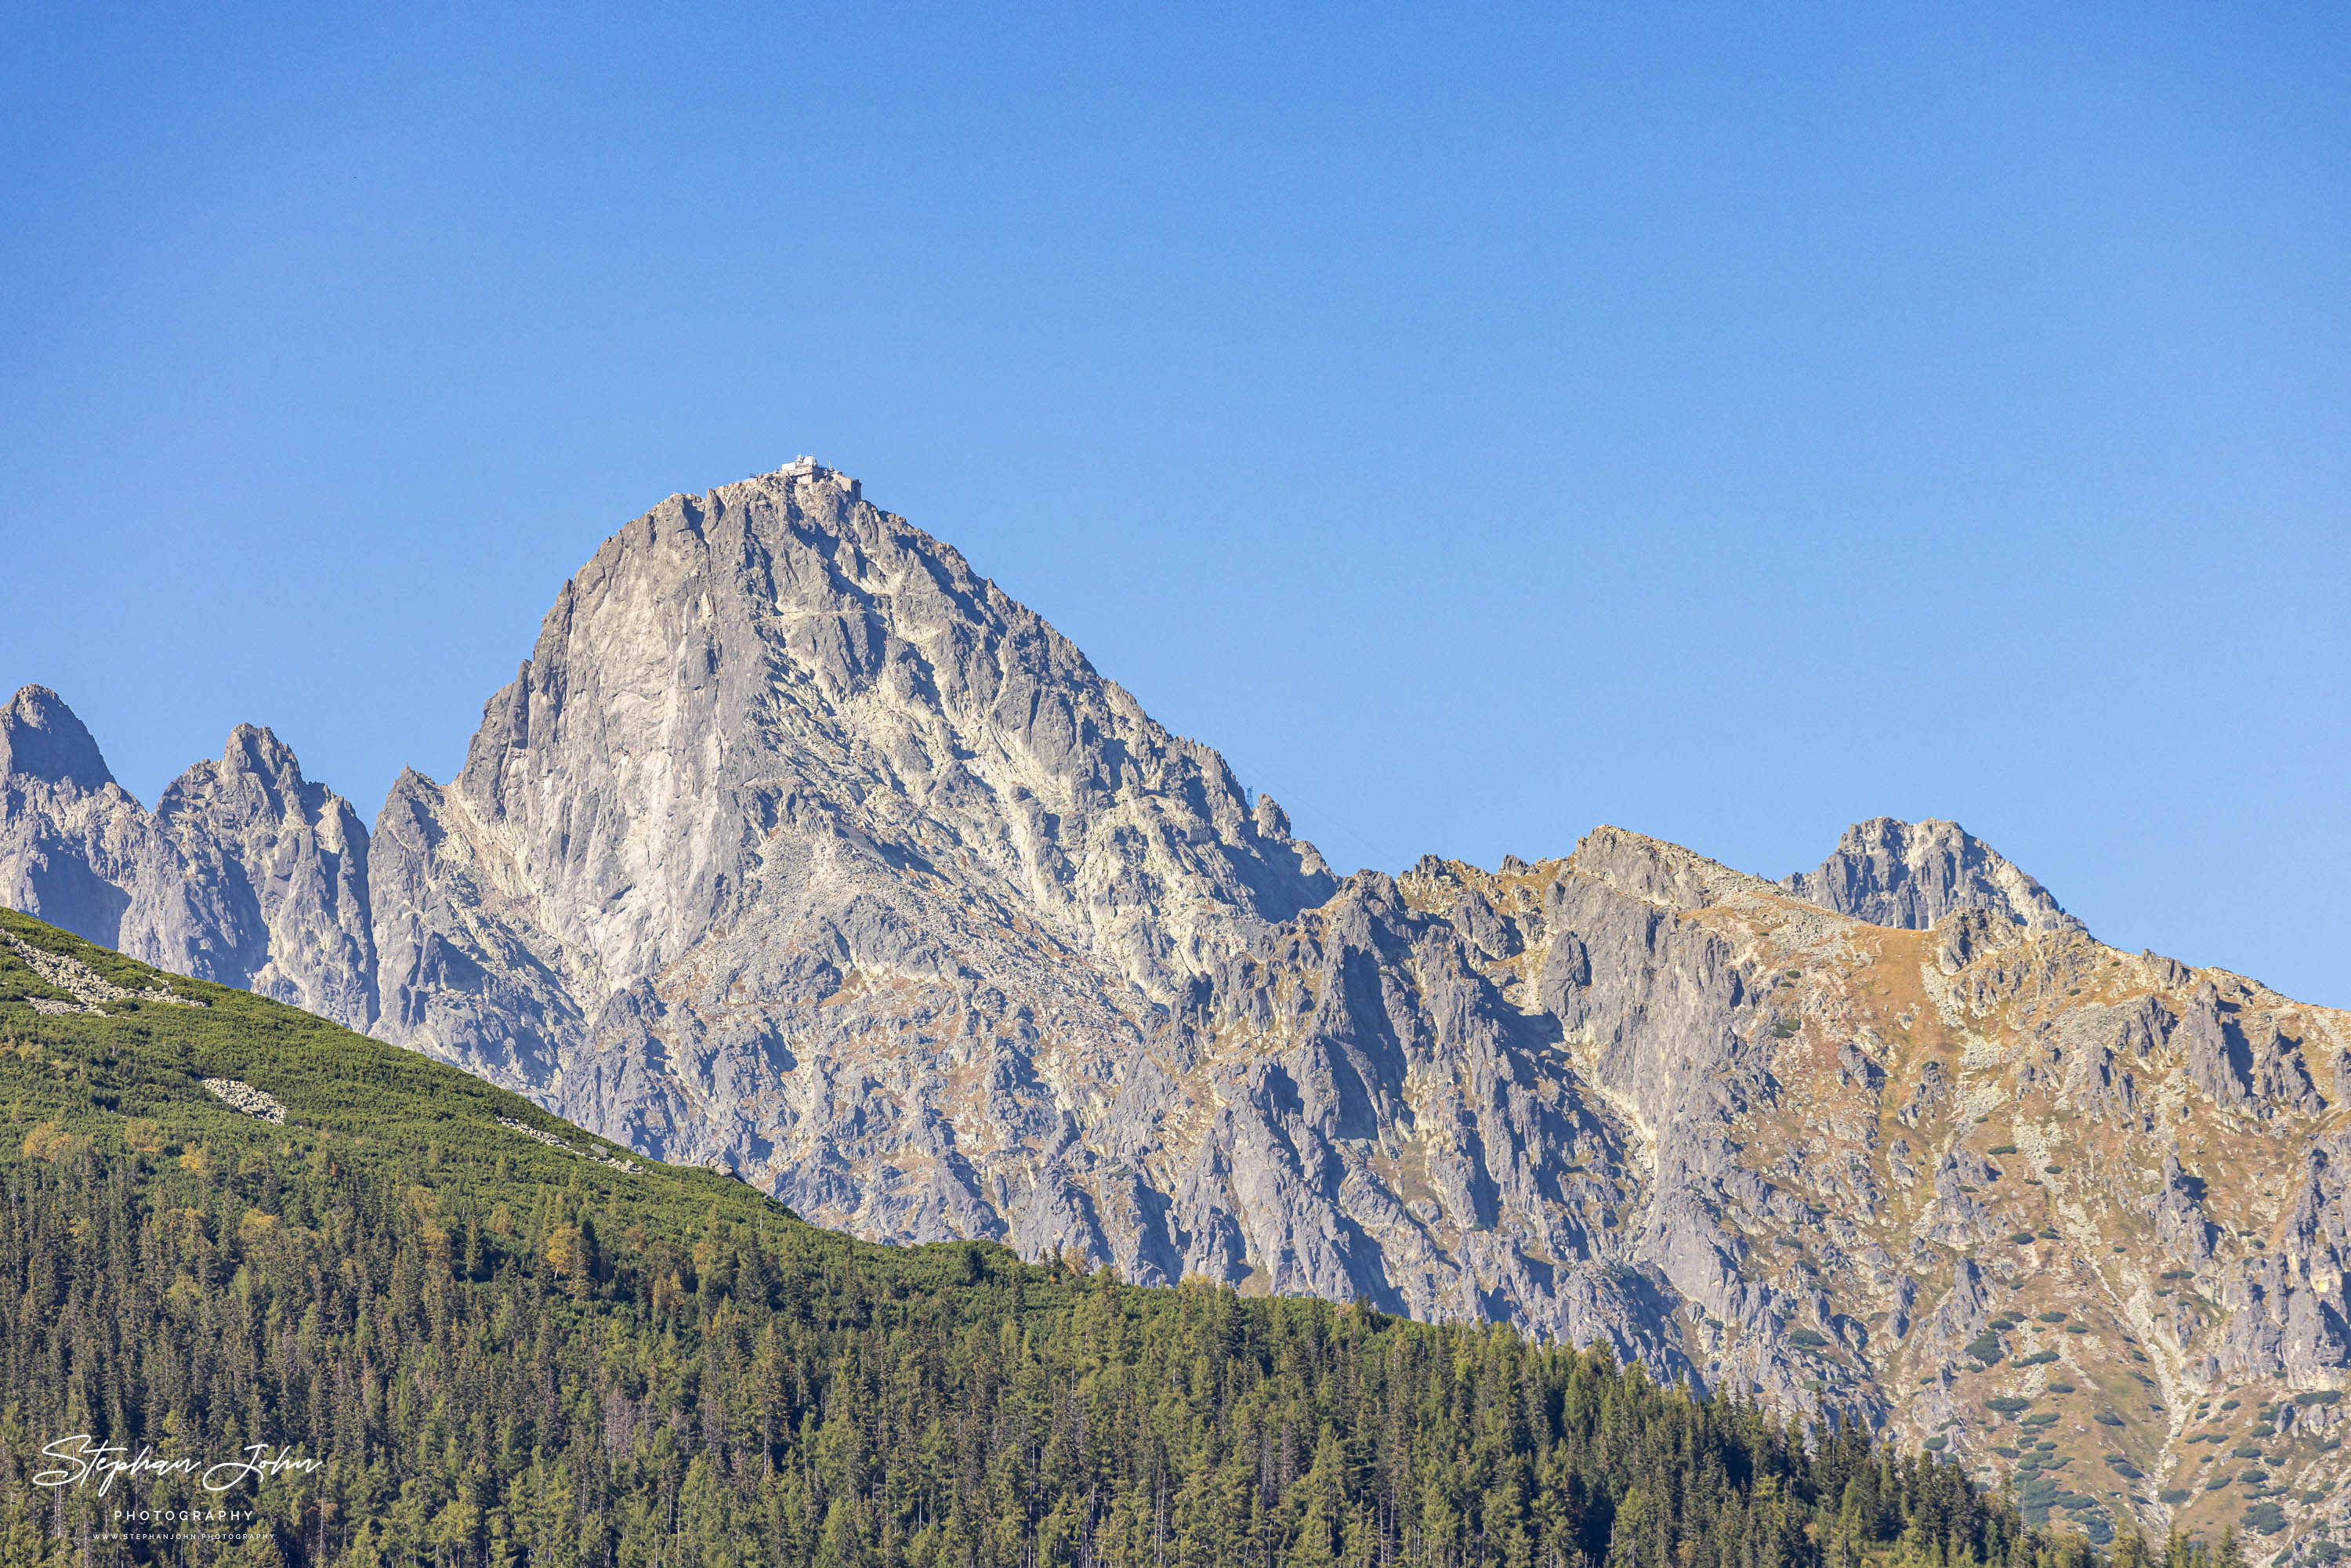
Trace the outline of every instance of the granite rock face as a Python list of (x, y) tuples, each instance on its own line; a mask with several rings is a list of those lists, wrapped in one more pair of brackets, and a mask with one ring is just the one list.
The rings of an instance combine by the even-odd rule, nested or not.
[(241, 724), (230, 735), (221, 758), (197, 763), (164, 790), (153, 817), (167, 873), (140, 888), (126, 916), (124, 950), (155, 966), (246, 988), (365, 1030), (375, 1019), (373, 925), (369, 903), (368, 833), (349, 801), (305, 778), (292, 751), (269, 730)]
[[(560, 594), (516, 682), (492, 698), (462, 773), (446, 788), (410, 774), (393, 790), (377, 831), (376, 909), (387, 1035), (536, 1089), (594, 1039), (605, 1002), (660, 976), (682, 999), (695, 973), (722, 985), (709, 1005), (758, 1032), (726, 994), (813, 1006), (851, 973), (925, 989), (941, 1011), (968, 1011), (973, 983), (1025, 968), (1071, 1006), (1125, 1012), (1170, 996), (1210, 955), (1329, 895), (1333, 879), (1270, 800), (1249, 801), (1215, 751), (1165, 732), (1046, 622), (974, 573), (956, 551), (863, 501), (854, 482), (806, 464), (700, 497), (675, 496), (611, 539)], [(789, 976), (774, 972), (780, 950), (802, 956)]]
[(239, 726), (218, 760), (198, 763), (170, 786), (151, 815), (113, 779), (88, 730), (52, 691), (28, 685), (0, 714), (0, 892), (7, 904), (162, 968), (256, 991), (362, 1030), (375, 1022), (372, 922), (368, 904), (367, 833), (349, 802), (303, 777), (293, 753), (268, 730)]
[(1781, 885), (1822, 906), (1878, 925), (1928, 930), (1957, 911), (1975, 908), (2032, 930), (2082, 929), (2082, 922), (2066, 913), (2037, 882), (1955, 823), (1932, 819), (1914, 824), (1880, 817), (1847, 828), (1834, 851), (1816, 872), (1792, 874)]
[[(252, 986), (486, 1074), (649, 1156), (726, 1166), (817, 1221), (883, 1240), (982, 1237), (1108, 1264), (1144, 1284), (1203, 1275), (1252, 1291), (1314, 1293), (1422, 1317), (1491, 1319), (1641, 1358), (1661, 1373), (1945, 1441), (1984, 1476), (2039, 1487), (2018, 1411), (2094, 1425), (2125, 1464), (2180, 1490), (2206, 1451), (2187, 1441), (2233, 1390), (2315, 1446), (2335, 1428), (2325, 1395), (2351, 1381), (2351, 1021), (2222, 971), (2103, 947), (2032, 879), (1952, 823), (1858, 823), (1818, 871), (1774, 884), (1632, 831), (1596, 828), (1563, 859), (1334, 876), (1270, 799), (1247, 796), (1216, 751), (1165, 731), (1048, 624), (841, 476), (809, 463), (697, 497), (674, 497), (609, 540), (559, 594), (515, 682), (495, 695), (455, 779), (401, 779), (371, 834), (266, 731), (244, 727), (142, 812), (55, 695), (29, 687), (0, 716), (0, 886), (17, 905), (181, 971)], [(2293, 1460), (2303, 1518), (2351, 1508), (2316, 1446)], [(2163, 1522), (2154, 1486), (2079, 1497), (2097, 1515)], [(2222, 1504), (2199, 1489), (2179, 1511), (2192, 1525)]]
[(115, 782), (88, 729), (54, 692), (36, 685), (20, 690), (0, 713), (0, 901), (110, 946), (120, 946), (124, 915), (152, 851), (152, 824), (137, 801)]

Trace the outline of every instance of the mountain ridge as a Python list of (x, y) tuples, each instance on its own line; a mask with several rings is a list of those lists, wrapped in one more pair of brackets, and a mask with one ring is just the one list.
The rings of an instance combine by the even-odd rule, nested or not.
[[(1259, 1292), (1318, 1294), (1427, 1318), (1494, 1318), (1792, 1406), (1940, 1436), (1988, 1472), (2040, 1479), (1997, 1400), (2030, 1399), (2106, 1432), (2140, 1476), (2194, 1472), (2183, 1411), (2223, 1390), (2333, 1391), (2351, 1366), (2351, 1226), (2337, 1173), (2351, 1169), (2351, 1023), (2220, 971), (2104, 947), (2032, 877), (1949, 821), (1855, 823), (1818, 869), (1772, 883), (1625, 829), (1596, 827), (1566, 856), (1491, 871), (1438, 859), (1343, 878), (1207, 746), (1167, 733), (1050, 625), (842, 476), (809, 463), (657, 507), (610, 538), (565, 586), (448, 785), (404, 773), (370, 833), (266, 731), (246, 728), (144, 814), (55, 695), (19, 695), (0, 716), (0, 886), (113, 920), (123, 946), (317, 998), (319, 1011), (463, 1066), (643, 1155), (731, 1167), (817, 1221), (876, 1239), (1001, 1239), (1029, 1258), (1073, 1252), (1144, 1284), (1200, 1275)], [(2151, 1521), (2177, 1505), (2118, 1472), (2084, 1508)], [(2100, 1328), (2015, 1359), (2026, 1301)], [(2312, 1406), (2298, 1428), (2325, 1442), (2331, 1409)]]

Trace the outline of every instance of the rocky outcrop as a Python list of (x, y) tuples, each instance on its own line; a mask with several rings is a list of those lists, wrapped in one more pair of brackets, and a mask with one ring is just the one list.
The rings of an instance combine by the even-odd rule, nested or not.
[(2175, 1152), (2166, 1152), (2153, 1210), (2157, 1237), (2167, 1257), (2192, 1271), (2201, 1271), (2211, 1263), (2217, 1232), (2205, 1215), (2202, 1199), (2206, 1183), (2184, 1171)]
[(2345, 1276), (2351, 1271), (2351, 1131), (2339, 1131), (2310, 1147), (2304, 1155), (2298, 1191), (2283, 1222), (2277, 1247), (2238, 1263), (2223, 1284), (2224, 1304), (2231, 1310), (2218, 1357), (2224, 1375), (2241, 1380), (2275, 1380), (2302, 1390), (2332, 1386), (2351, 1361), (2351, 1291)]
[(1818, 871), (1792, 874), (1781, 885), (1820, 905), (1876, 925), (1930, 930), (1958, 910), (1980, 909), (2007, 923), (2035, 930), (2080, 929), (2083, 923), (2066, 913), (2037, 882), (1955, 823), (1932, 819), (1914, 824), (1881, 817), (1851, 826)]
[(2219, 1103), (2268, 1112), (2290, 1110), (2311, 1113), (2324, 1107), (2297, 1041), (2281, 1032), (2272, 1013), (2246, 1009), (2235, 994), (2224, 998), (2210, 977), (2196, 984), (2180, 1015), (2179, 1030), (2187, 1047), (2187, 1071), (2193, 1084)]

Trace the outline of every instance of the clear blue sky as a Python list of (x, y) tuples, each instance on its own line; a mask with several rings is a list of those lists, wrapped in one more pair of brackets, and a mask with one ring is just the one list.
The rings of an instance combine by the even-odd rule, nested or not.
[(2235, 967), (2310, 999), (2351, 1005), (2346, 626), (2351, 564), (2351, 13), (2338, 6), (941, 7), (928, 10), (8, 6), (0, 75), (0, 683), (59, 688), (143, 800), (243, 719), (269, 723), (369, 815), (402, 764), (445, 779), (565, 575), (653, 501), (819, 454), (1045, 613), (1172, 727), (1216, 743), (1342, 865), (1555, 853), (1607, 820), (1774, 876), (1817, 862), (1852, 819), (1952, 816), (2027, 866), (2107, 940)]

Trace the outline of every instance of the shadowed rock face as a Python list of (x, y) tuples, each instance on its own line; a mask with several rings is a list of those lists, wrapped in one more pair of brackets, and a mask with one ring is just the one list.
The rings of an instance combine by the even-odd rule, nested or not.
[(0, 775), (19, 788), (37, 786), (70, 789), (80, 793), (97, 793), (114, 781), (89, 731), (54, 692), (37, 685), (20, 689), (5, 708), (0, 708)]
[[(1200, 1274), (1252, 1291), (1318, 1293), (1426, 1317), (1486, 1317), (1641, 1357), (1661, 1372), (1948, 1437), (1970, 1462), (2004, 1472), (2017, 1397), (2074, 1422), (2168, 1488), (2203, 1451), (2184, 1443), (2199, 1399), (2336, 1387), (2351, 1374), (2351, 1022), (2226, 973), (2101, 946), (2031, 878), (1950, 823), (1859, 823), (1819, 871), (1773, 884), (1636, 833), (1597, 828), (1566, 858), (1487, 871), (1428, 856), (1403, 875), (1333, 876), (1270, 799), (1246, 797), (1217, 753), (1164, 730), (1047, 624), (838, 475), (806, 465), (657, 507), (606, 543), (559, 595), (516, 681), (494, 697), (456, 779), (401, 779), (370, 836), (267, 731), (244, 728), (142, 812), (53, 693), (27, 687), (0, 717), (0, 883), (18, 905), (178, 970), (251, 986), (470, 1067), (654, 1157), (729, 1165), (817, 1221), (886, 1240), (996, 1237), (1029, 1254), (1070, 1249), (1145, 1283)], [(2301, 1489), (2342, 1494), (2317, 1458), (2339, 1417), (2325, 1404), (2272, 1411)]]
[(1827, 908), (1876, 924), (1913, 929), (1930, 929), (1959, 909), (1980, 909), (2033, 930), (2083, 929), (2036, 881), (1953, 822), (1931, 820), (1914, 824), (1879, 817), (1849, 828), (1818, 872), (1792, 874), (1781, 885)]

